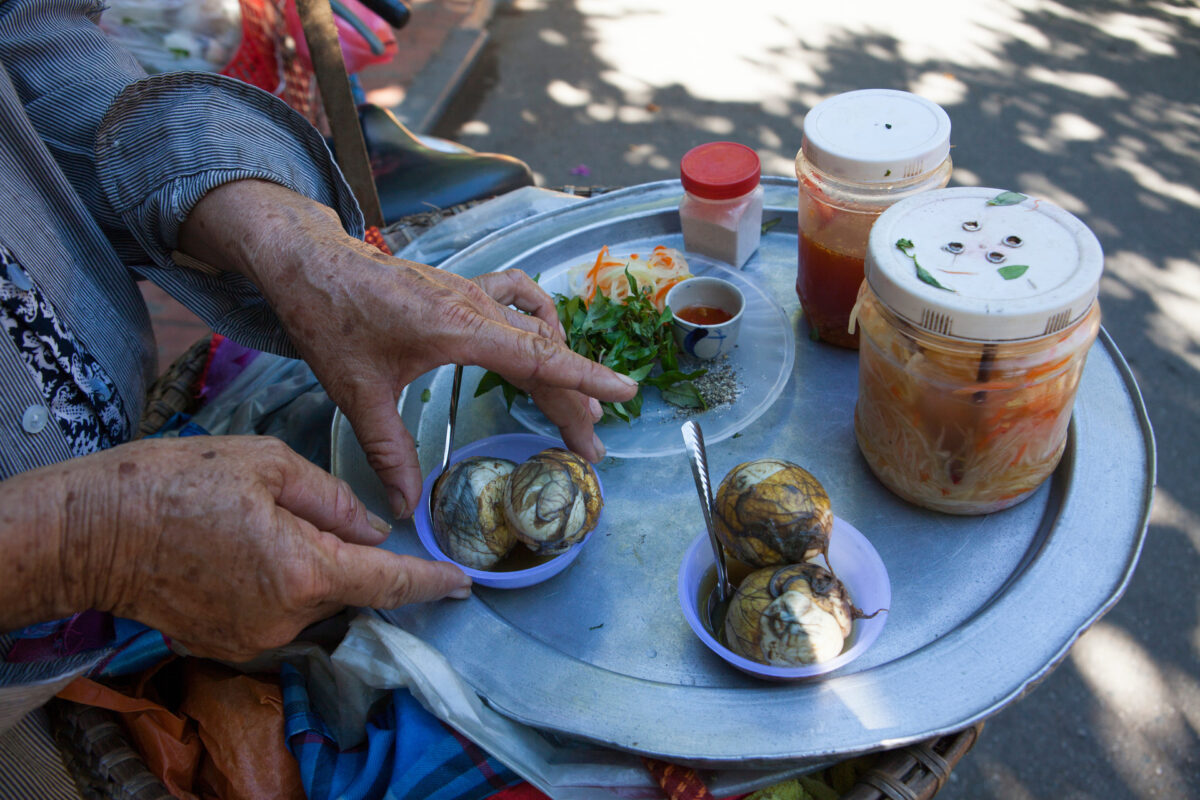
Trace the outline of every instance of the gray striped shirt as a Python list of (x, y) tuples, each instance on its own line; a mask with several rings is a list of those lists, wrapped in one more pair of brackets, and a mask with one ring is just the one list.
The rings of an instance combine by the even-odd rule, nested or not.
[[(91, 0), (0, 0), (0, 243), (11, 251), (67, 328), (113, 380), (133, 430), (157, 367), (149, 316), (136, 282), (143, 277), (161, 286), (219, 332), (252, 347), (290, 356), (295, 352), (262, 297), (248, 280), (236, 275), (211, 276), (176, 265), (171, 258), (182, 221), (206, 191), (232, 180), (255, 178), (276, 182), (337, 209), (347, 232), (362, 237), (362, 215), (319, 133), (277, 98), (238, 81), (200, 72), (146, 76), (132, 57), (109, 40), (95, 23), (104, 6)], [(0, 337), (0, 478), (71, 457), (69, 444), (57, 425), (30, 426), (30, 410), (45, 405), (37, 383), (9, 337)], [(15, 668), (0, 661), (0, 732), (50, 695), (64, 673), (80, 663)]]

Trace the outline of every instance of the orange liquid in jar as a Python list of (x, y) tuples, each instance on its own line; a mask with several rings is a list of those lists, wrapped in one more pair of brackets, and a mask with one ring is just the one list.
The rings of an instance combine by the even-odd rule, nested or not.
[(718, 307), (703, 305), (692, 305), (673, 312), (679, 318), (690, 323), (700, 325), (717, 325), (731, 320), (733, 315)]
[(858, 291), (864, 277), (864, 258), (844, 255), (829, 249), (815, 242), (807, 235), (802, 233), (799, 239), (799, 260), (796, 289), (810, 327), (822, 341), (838, 346), (858, 349), (858, 335), (848, 333), (849, 317), (857, 298)]

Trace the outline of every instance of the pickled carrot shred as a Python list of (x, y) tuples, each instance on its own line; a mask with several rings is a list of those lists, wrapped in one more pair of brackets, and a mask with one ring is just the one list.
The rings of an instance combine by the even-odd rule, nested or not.
[(639, 292), (648, 292), (653, 303), (660, 312), (664, 309), (666, 295), (672, 286), (692, 276), (687, 263), (680, 252), (659, 244), (645, 258), (636, 253), (625, 256), (611, 255), (608, 246), (603, 246), (593, 261), (570, 268), (567, 273), (569, 294), (583, 297), (589, 304), (599, 293), (615, 302), (623, 302), (630, 294), (628, 273), (636, 282)]

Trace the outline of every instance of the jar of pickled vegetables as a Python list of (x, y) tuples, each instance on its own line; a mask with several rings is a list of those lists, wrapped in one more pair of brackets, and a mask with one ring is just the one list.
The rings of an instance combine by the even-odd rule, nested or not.
[(898, 496), (923, 507), (955, 514), (984, 514), (1007, 508), (1026, 498), (1052, 474), (1064, 451), (1075, 396), (1088, 352), (1098, 333), (1100, 314), (1097, 296), (1104, 258), (1097, 238), (1082, 222), (1057, 206), (1016, 193), (972, 187), (936, 190), (899, 202), (881, 215), (871, 231), (865, 262), (866, 275), (851, 320), (861, 334), (855, 430), (860, 451), (879, 480)]
[(858, 337), (846, 330), (863, 276), (863, 261), (870, 229), (878, 215), (895, 202), (918, 193), (946, 186), (951, 174), (950, 143), (951, 120), (940, 106), (916, 95), (897, 90), (869, 89), (839, 94), (814, 106), (804, 118), (802, 145), (795, 162), (799, 188), (799, 256), (796, 290), (813, 337), (848, 349), (857, 347)]

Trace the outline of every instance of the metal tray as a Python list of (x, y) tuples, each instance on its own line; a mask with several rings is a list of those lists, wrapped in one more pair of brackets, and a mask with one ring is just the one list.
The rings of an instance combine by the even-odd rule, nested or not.
[[(676, 574), (685, 548), (703, 524), (687, 461), (683, 455), (631, 460), (607, 459), (599, 466), (608, 496), (604, 536), (594, 537), (568, 571), (520, 592), (478, 588), (472, 600), (403, 607), (385, 616), (440, 649), (481, 697), (502, 714), (544, 731), (702, 767), (768, 769), (822, 762), (952, 732), (990, 715), (1029, 690), (1063, 658), (1076, 638), (1117, 601), (1131, 574), (1142, 546), (1154, 483), (1153, 437), (1135, 382), (1115, 345), (1103, 330), (1086, 363), (1064, 458), (1051, 479), (1022, 504), (998, 514), (961, 518), (926, 511), (899, 500), (874, 479), (858, 453), (852, 428), (857, 354), (813, 342), (797, 328), (794, 375), (775, 404), (739, 435), (713, 445), (708, 453), (714, 481), (740, 461), (771, 454), (801, 463), (824, 482), (836, 513), (856, 526), (877, 548), (893, 580), (893, 601), (887, 627), (872, 649), (851, 664), (820, 679), (788, 684), (765, 683), (741, 674), (710, 653), (688, 628), (675, 597)], [(660, 243), (683, 248), (678, 218), (679, 183), (670, 181), (622, 189), (499, 231), (447, 261), (444, 267), (467, 276), (514, 266), (534, 274), (595, 252), (601, 245), (637, 247)], [(744, 270), (771, 289), (795, 325), (800, 314), (794, 291), (797, 244), (795, 181), (766, 177), (766, 221), (774, 223)], [(413, 382), (398, 407), (416, 441), (426, 473), (441, 457), (452, 369), (446, 366)], [(386, 500), (345, 419), (338, 415), (333, 426), (333, 468), (379, 513), (387, 514)], [(459, 413), (458, 443), (520, 429), (497, 395), (471, 398), (480, 371), (468, 371)], [(386, 546), (420, 556), (423, 552), (411, 523), (401, 523)]]

